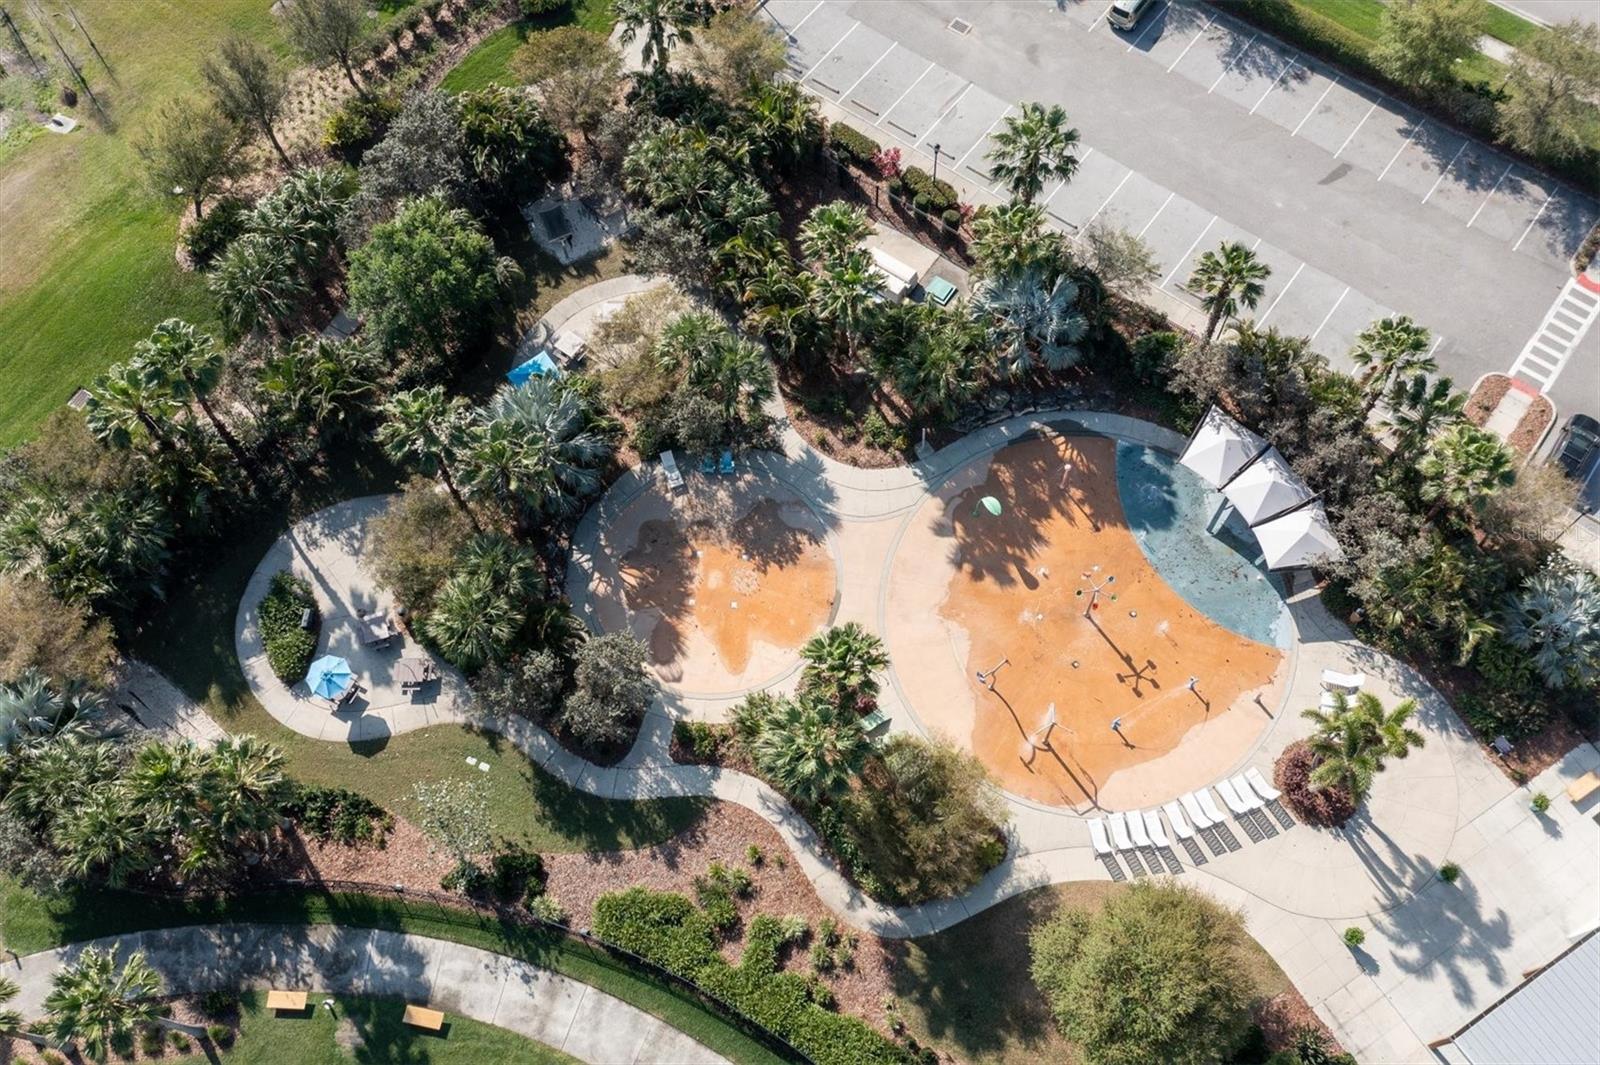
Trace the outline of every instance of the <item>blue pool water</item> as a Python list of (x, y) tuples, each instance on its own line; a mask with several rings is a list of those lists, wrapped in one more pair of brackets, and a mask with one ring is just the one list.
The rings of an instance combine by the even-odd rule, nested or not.
[(1169, 456), (1145, 446), (1118, 441), (1116, 448), (1117, 486), (1129, 527), (1151, 565), (1184, 600), (1230, 631), (1268, 645), (1287, 647), (1289, 634), (1280, 580), (1258, 565), (1260, 554), (1252, 533), (1230, 506), (1219, 526), (1216, 520), (1226, 499)]

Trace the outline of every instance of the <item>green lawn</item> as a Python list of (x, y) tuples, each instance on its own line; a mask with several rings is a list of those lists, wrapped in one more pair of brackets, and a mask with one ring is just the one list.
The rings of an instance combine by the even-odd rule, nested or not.
[[(45, 901), (0, 877), (0, 935), (8, 948), (23, 955), (92, 938), (153, 928), (228, 922), (256, 922), (280, 924), (328, 924), (399, 931), (454, 941), (527, 961), (574, 978), (650, 1013), (733, 1061), (755, 1065), (777, 1065), (782, 1059), (686, 994), (599, 951), (551, 930), (495, 921), (425, 903), (388, 901), (365, 896), (276, 893), (255, 893), (224, 900), (181, 903), (142, 896), (95, 892)], [(269, 1060), (300, 1061), (297, 1057), (283, 1056)], [(483, 1061), (512, 1060), (490, 1057)]]
[[(1342, 25), (1362, 37), (1374, 42), (1379, 38), (1381, 30), (1381, 16), (1385, 6), (1383, 0), (1290, 0), (1295, 6), (1314, 11), (1326, 18)], [(1516, 48), (1541, 31), (1542, 27), (1506, 9), (1485, 3), (1484, 33)]]
[[(943, 932), (896, 945), (900, 952), (891, 987), (901, 1014), (918, 1040), (974, 1065), (1023, 1065), (1040, 1061), (1079, 1062), (1075, 1048), (1056, 1033), (1047, 1007), (1029, 976), (1028, 933), (1062, 907), (1097, 908), (1110, 894), (1127, 888), (1107, 881), (1069, 882), (1027, 893), (1002, 903)], [(1261, 998), (1271, 997), (1291, 988), (1290, 982), (1263, 948), (1246, 936), (1246, 969)]]
[(443, 79), (440, 87), (451, 92), (472, 91), (492, 85), (507, 85), (515, 83), (508, 70), (511, 57), (530, 35), (558, 25), (573, 23), (598, 33), (609, 34), (615, 23), (610, 0), (574, 0), (573, 5), (556, 16), (534, 20), (521, 20), (488, 36), (463, 58)]
[[(210, 324), (213, 317), (202, 283), (178, 271), (173, 255), (178, 210), (148, 190), (134, 147), (160, 104), (177, 95), (199, 93), (199, 60), (227, 34), (236, 32), (273, 41), (277, 35), (269, 5), (255, 0), (211, 0), (198, 6), (166, 0), (83, 0), (75, 6), (115, 74), (99, 66), (80, 37), (68, 33), (67, 45), (83, 57), (85, 70), (115, 121), (110, 131), (90, 119), (87, 99), (75, 111), (84, 126), (70, 136), (35, 136), (0, 162), (0, 311), (0, 381), (0, 449), (26, 439), (43, 418), (110, 363), (122, 357), (160, 318), (178, 314)], [(15, 6), (13, 16), (24, 19), (23, 7)]]
[[(302, 1015), (278, 1015), (265, 1009), (263, 992), (247, 992), (242, 996), (239, 1035), (232, 1049), (219, 1052), (216, 1059), (228, 1065), (276, 1065), (285, 1061), (303, 1065), (335, 1065), (347, 1062), (405, 1062), (411, 1065), (478, 1065), (485, 1062), (514, 1062), (532, 1065), (571, 1065), (579, 1059), (506, 1030), (461, 1017), (450, 1016), (442, 1033), (424, 1032), (402, 1024), (405, 1002), (361, 997), (337, 997), (332, 1011), (317, 1005)], [(351, 1029), (359, 1042), (349, 1049), (339, 1043), (341, 1025)], [(196, 1053), (169, 1060), (190, 1065), (209, 1060), (204, 1053)], [(325, 996), (317, 995), (312, 1002), (319, 1003)]]

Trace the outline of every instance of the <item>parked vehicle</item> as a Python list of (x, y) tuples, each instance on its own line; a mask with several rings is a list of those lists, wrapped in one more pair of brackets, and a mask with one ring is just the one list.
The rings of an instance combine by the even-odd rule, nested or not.
[(1108, 15), (1108, 21), (1116, 28), (1126, 31), (1134, 29), (1147, 11), (1155, 5), (1156, 0), (1113, 0)]
[(1600, 456), (1600, 421), (1580, 413), (1570, 416), (1563, 434), (1563, 443), (1556, 459), (1558, 464), (1568, 476), (1581, 482), (1592, 473)]

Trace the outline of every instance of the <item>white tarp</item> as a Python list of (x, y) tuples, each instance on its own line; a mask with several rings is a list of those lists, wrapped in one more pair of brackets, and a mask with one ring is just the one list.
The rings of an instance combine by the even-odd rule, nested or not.
[(1248, 525), (1253, 526), (1302, 504), (1315, 495), (1275, 448), (1271, 448), (1224, 487), (1221, 491)]
[(1179, 460), (1181, 464), (1193, 471), (1215, 489), (1224, 485), (1248, 463), (1270, 446), (1266, 440), (1243, 426), (1216, 407), (1211, 407), (1207, 412)]
[(1318, 559), (1338, 559), (1344, 557), (1328, 523), (1324, 509), (1320, 503), (1314, 503), (1301, 509), (1252, 527), (1269, 571), (1308, 566)]

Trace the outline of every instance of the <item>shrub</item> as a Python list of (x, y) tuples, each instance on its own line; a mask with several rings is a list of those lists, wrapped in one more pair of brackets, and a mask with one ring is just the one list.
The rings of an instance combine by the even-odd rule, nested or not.
[(1439, 867), (1439, 874), (1442, 880), (1448, 884), (1454, 884), (1459, 878), (1461, 874), (1461, 868), (1455, 862), (1447, 862)]
[(843, 161), (861, 169), (866, 169), (872, 166), (875, 158), (882, 149), (877, 142), (852, 127), (842, 123), (833, 123), (829, 128), (829, 142), (835, 154)]
[(459, 892), (466, 895), (478, 895), (484, 893), (490, 886), (491, 881), (488, 874), (472, 860), (461, 859), (441, 880), (441, 886), (445, 891)]
[(1542, 792), (1538, 792), (1533, 795), (1531, 801), (1531, 807), (1537, 814), (1543, 814), (1547, 812), (1550, 807), (1551, 803), (1549, 796)]
[(679, 721), (674, 723), (674, 740), (682, 747), (688, 750), (697, 762), (706, 763), (715, 763), (720, 757), (727, 735), (723, 730), (703, 722), (693, 721)]
[(575, 690), (563, 709), (561, 722), (579, 741), (590, 744), (614, 743), (625, 740), (642, 717), (656, 691), (642, 669), (647, 648), (629, 633), (611, 633), (588, 640), (578, 649), (574, 671)]
[(1364, 942), (1366, 937), (1364, 931), (1358, 927), (1350, 926), (1345, 929), (1342, 936), (1344, 943), (1351, 948), (1356, 948), (1361, 946)]
[(1274, 781), (1286, 805), (1303, 821), (1321, 827), (1337, 827), (1344, 824), (1354, 813), (1356, 803), (1348, 792), (1339, 787), (1313, 788), (1310, 783), (1310, 775), (1316, 763), (1316, 756), (1305, 741), (1298, 741), (1285, 748), (1274, 766)]
[(233, 990), (212, 990), (204, 993), (199, 997), (198, 1006), (201, 1013), (208, 1018), (220, 1018), (234, 1015), (239, 1008), (240, 1000), (238, 992)]
[(168, 1033), (168, 1042), (171, 1047), (180, 1054), (186, 1053), (190, 1050), (192, 1045), (189, 1037), (184, 1032), (172, 1031)]
[(550, 15), (564, 10), (570, 7), (571, 0), (518, 0), (518, 6), (524, 18), (532, 19)]
[(430, 610), (437, 593), (456, 570), (459, 555), (473, 535), (471, 522), (458, 506), (429, 479), (416, 476), (408, 481), (402, 493), (370, 523), (368, 554), (374, 577), (414, 614), (423, 616)]
[(385, 94), (370, 96), (356, 93), (327, 118), (325, 123), (322, 141), (324, 148), (332, 155), (352, 165), (359, 163), (366, 152), (382, 140), (390, 125), (400, 113), (401, 103), (397, 97)]
[(524, 908), (536, 919), (553, 924), (564, 925), (568, 919), (568, 913), (555, 897), (547, 893), (526, 896), (523, 901)]
[(765, 855), (762, 849), (756, 844), (752, 843), (747, 847), (745, 856), (748, 864), (755, 868), (759, 869), (764, 863), (765, 859)]
[(878, 410), (870, 410), (862, 422), (862, 437), (869, 445), (887, 451), (903, 451), (908, 448), (909, 442), (903, 429), (890, 425)]
[(220, 1049), (228, 1049), (233, 1045), (235, 1038), (235, 1030), (226, 1024), (214, 1023), (206, 1026), (206, 1039)]
[(143, 1055), (149, 1057), (160, 1057), (165, 1049), (165, 1042), (162, 1029), (152, 1026), (140, 1029), (138, 1040), (140, 1050)]
[(944, 225), (952, 231), (959, 230), (966, 218), (966, 214), (959, 206), (945, 209), (941, 214), (941, 219)]
[(901, 150), (897, 147), (882, 149), (875, 153), (872, 159), (872, 165), (878, 176), (885, 180), (898, 177), (902, 169), (902, 159)]
[(209, 212), (189, 226), (183, 233), (183, 245), (194, 267), (199, 270), (206, 270), (223, 253), (232, 242), (246, 231), (248, 214), (251, 206), (246, 199), (230, 196), (219, 199), (213, 204)]
[[(273, 576), (267, 593), (258, 606), (258, 621), (269, 663), (277, 677), (291, 684), (304, 678), (316, 648), (320, 617), (309, 583), (287, 571), (281, 571)], [(311, 611), (311, 628), (302, 627), (301, 618), (307, 608)]]
[(503, 900), (508, 901), (527, 897), (531, 894), (543, 894), (546, 874), (542, 857), (537, 853), (518, 846), (495, 854), (491, 864), (491, 881), (495, 894)]
[(472, 690), (486, 711), (499, 716), (516, 715), (543, 722), (557, 709), (566, 680), (567, 670), (561, 658), (552, 651), (541, 650), (514, 656), (505, 663), (489, 663), (471, 682)]
[(959, 206), (959, 196), (953, 186), (943, 180), (934, 177), (917, 167), (909, 167), (903, 172), (902, 179), (913, 200), (914, 205), (921, 211), (937, 215)]
[(304, 832), (322, 842), (334, 841), (343, 845), (374, 844), (380, 848), (385, 845), (387, 834), (393, 829), (393, 817), (389, 812), (365, 796), (345, 788), (298, 785), (282, 810), (284, 815), (295, 821)]

